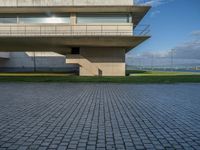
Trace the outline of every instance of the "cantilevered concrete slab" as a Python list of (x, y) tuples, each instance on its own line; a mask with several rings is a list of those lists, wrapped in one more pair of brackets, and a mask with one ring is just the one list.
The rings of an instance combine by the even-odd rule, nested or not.
[(113, 6), (94, 6), (90, 5), (92, 6), (46, 6), (38, 7), (40, 6), (32, 7), (28, 6), (10, 7), (1, 7), (0, 5), (0, 13), (44, 13), (48, 12), (55, 13), (106, 13), (104, 12), (109, 13), (113, 12), (120, 13), (128, 13), (126, 12), (135, 13), (140, 13), (144, 14), (148, 12), (151, 7), (149, 6), (130, 6), (126, 5), (122, 6)]
[(22, 37), (11, 37), (7, 36), (9, 37), (0, 37), (0, 51), (64, 51), (68, 49), (70, 47), (119, 47), (117, 48), (122, 47), (127, 51), (135, 47), (141, 43), (149, 38), (149, 36), (135, 36), (137, 37), (131, 36), (120, 36), (122, 37), (114, 36), (73, 36), (75, 37), (69, 36), (61, 37), (57, 36), (51, 37)]

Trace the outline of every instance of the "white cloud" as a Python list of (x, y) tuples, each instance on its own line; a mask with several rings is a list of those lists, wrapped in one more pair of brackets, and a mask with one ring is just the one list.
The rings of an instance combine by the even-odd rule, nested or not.
[(191, 35), (196, 36), (200, 36), (200, 30), (195, 30), (197, 31), (193, 31), (191, 34)]
[(184, 43), (182, 44), (184, 45), (180, 45), (175, 48), (175, 57), (179, 58), (196, 59), (200, 59), (200, 40), (194, 40)]
[(161, 10), (156, 10), (152, 12), (151, 12), (150, 16), (153, 17), (154, 17), (161, 12), (159, 11)]
[(175, 57), (179, 58), (192, 59), (200, 59), (200, 30), (196, 30), (198, 31), (194, 31), (190, 34), (192, 35), (192, 39), (189, 41), (185, 42), (182, 44), (175, 47)]
[(165, 4), (169, 2), (172, 2), (174, 0), (135, 0), (136, 5), (137, 4), (150, 5), (154, 7), (161, 6), (159, 5)]
[(167, 56), (169, 51), (168, 50), (164, 51), (154, 51), (148, 52), (144, 52), (137, 56), (141, 57), (145, 57), (147, 58), (150, 57), (148, 58), (155, 57), (161, 57), (159, 58), (166, 57)]

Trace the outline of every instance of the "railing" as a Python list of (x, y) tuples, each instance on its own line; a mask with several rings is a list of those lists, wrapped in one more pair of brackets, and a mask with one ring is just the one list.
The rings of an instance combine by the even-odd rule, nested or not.
[(146, 36), (150, 35), (150, 25), (139, 25), (135, 26), (135, 27), (133, 31), (133, 34), (137, 36)]
[(111, 1), (97, 0), (0, 0), (0, 7), (9, 7), (32, 6), (30, 7), (39, 6), (72, 6), (77, 6), (81, 5), (85, 6), (94, 5), (133, 5), (133, 1), (129, 0), (115, 0)]
[(38, 24), (32, 25), (20, 25), (22, 24), (16, 25), (17, 24), (11, 25), (5, 25), (1, 24), (0, 27), (0, 36), (3, 37), (15, 37), (42, 36), (91, 36), (147, 36), (149, 33), (149, 26), (145, 25), (140, 27), (142, 27), (142, 28), (134, 30), (134, 33), (133, 30), (134, 29), (132, 25), (70, 25), (56, 24), (46, 25), (48, 24), (42, 25), (36, 25)]

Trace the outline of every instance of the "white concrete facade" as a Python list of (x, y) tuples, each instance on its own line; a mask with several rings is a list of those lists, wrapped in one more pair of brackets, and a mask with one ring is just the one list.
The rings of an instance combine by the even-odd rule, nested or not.
[[(0, 0), (0, 7), (2, 8), (0, 11), (0, 51), (12, 51), (10, 55), (10, 59), (0, 65), (0, 67), (29, 67), (33, 66), (33, 60), (32, 56), (28, 56), (32, 53), (13, 53), (13, 51), (53, 51), (64, 55), (53, 57), (49, 56), (41, 59), (41, 54), (37, 53), (37, 67), (53, 66), (56, 67), (66, 67), (66, 63), (70, 65), (79, 65), (79, 74), (82, 76), (125, 76), (125, 53), (150, 37), (142, 34), (147, 32), (141, 31), (140, 35), (136, 35), (134, 31), (136, 26), (142, 18), (148, 11), (150, 7), (135, 6), (134, 0)], [(18, 59), (18, 54), (20, 55), (27, 56), (20, 59)], [(41, 63), (43, 59), (46, 62)]]

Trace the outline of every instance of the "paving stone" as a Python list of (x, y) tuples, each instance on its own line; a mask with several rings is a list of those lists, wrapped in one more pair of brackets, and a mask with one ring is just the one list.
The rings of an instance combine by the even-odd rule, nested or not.
[(47, 150), (63, 150), (67, 149), (93, 150), (97, 149), (108, 150), (123, 150), (146, 149), (150, 150), (157, 149), (164, 149), (169, 150), (177, 149), (200, 150), (200, 91), (200, 84), (176, 84), (170, 85), (154, 84), (144, 85), (122, 84), (95, 84), (77, 83), (78, 84), (69, 83), (0, 83), (0, 150), (5, 150), (13, 149), (22, 150)]
[(21, 146), (17, 149), (20, 150), (27, 150), (29, 148), (26, 146)]
[(67, 148), (67, 146), (60, 146), (56, 149), (59, 150), (66, 150)]

